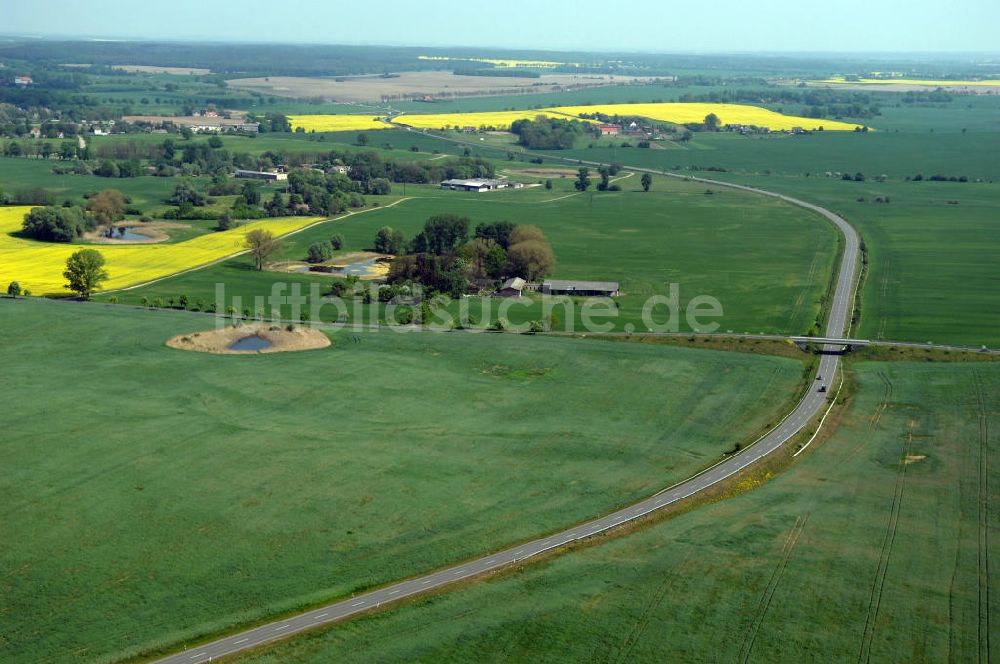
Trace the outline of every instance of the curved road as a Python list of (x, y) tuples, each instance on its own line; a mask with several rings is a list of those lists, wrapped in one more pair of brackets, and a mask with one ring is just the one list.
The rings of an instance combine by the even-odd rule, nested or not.
[[(170, 664), (198, 664), (277, 640), (320, 626), (340, 621), (392, 602), (422, 594), (459, 581), (497, 570), (612, 529), (679, 502), (707, 489), (761, 460), (790, 440), (824, 409), (829, 394), (817, 391), (821, 381), (814, 381), (809, 390), (793, 410), (776, 426), (747, 448), (700, 473), (639, 502), (552, 535), (524, 543), (444, 569), (402, 581), (290, 617), (236, 633), (158, 660)], [(692, 180), (744, 191), (779, 199), (822, 215), (842, 232), (846, 241), (825, 332), (826, 338), (844, 338), (847, 334), (847, 321), (853, 306), (859, 242), (857, 233), (843, 218), (823, 208), (795, 198), (751, 187), (701, 178), (686, 178)], [(821, 355), (818, 372), (824, 384), (832, 385), (838, 371), (840, 358), (836, 355)], [(633, 171), (664, 175), (651, 169), (629, 168)]]

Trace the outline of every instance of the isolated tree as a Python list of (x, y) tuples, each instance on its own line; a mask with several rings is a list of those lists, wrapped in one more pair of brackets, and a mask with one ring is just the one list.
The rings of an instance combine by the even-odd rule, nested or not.
[(710, 131), (716, 131), (719, 129), (721, 122), (718, 116), (714, 113), (710, 113), (705, 117), (704, 122), (705, 127)]
[(652, 176), (648, 173), (644, 173), (641, 178), (641, 185), (644, 192), (649, 192), (652, 182)]
[(575, 188), (579, 191), (586, 191), (590, 186), (591, 182), (589, 176), (589, 169), (585, 167), (579, 168), (577, 180), (574, 183)]
[(511, 243), (511, 235), (518, 225), (508, 221), (499, 221), (490, 223), (481, 223), (476, 226), (475, 233), (477, 238), (489, 239), (493, 240), (500, 246), (506, 250)]
[(68, 140), (60, 145), (58, 155), (59, 159), (63, 161), (73, 159), (77, 156), (77, 146)]
[(247, 206), (255, 207), (259, 205), (261, 201), (261, 196), (257, 185), (251, 181), (246, 181), (241, 188), (241, 193), (245, 200)]
[(8, 285), (7, 290), (7, 295), (14, 297), (21, 295), (22, 291), (19, 282), (13, 281)]
[(406, 240), (403, 232), (387, 226), (381, 228), (377, 231), (374, 246), (376, 252), (395, 255), (404, 253), (406, 246)]
[(280, 249), (280, 241), (274, 237), (271, 232), (263, 229), (256, 229), (249, 232), (245, 238), (244, 245), (249, 251), (254, 260), (255, 266), (258, 271), (263, 270), (264, 266), (270, 257)]
[(208, 140), (208, 146), (214, 149), (222, 148), (224, 144), (221, 138), (217, 135), (212, 135)]
[(93, 291), (99, 288), (100, 284), (109, 278), (108, 272), (104, 270), (105, 260), (103, 256), (99, 251), (92, 249), (83, 249), (74, 253), (67, 259), (66, 268), (62, 275), (68, 280), (67, 287), (72, 291), (79, 294), (84, 300), (89, 299)]
[(602, 165), (599, 169), (601, 180), (598, 186), (598, 191), (607, 191), (609, 187), (610, 181), (610, 169)]
[(339, 234), (336, 234), (331, 237), (330, 242), (331, 247), (336, 251), (340, 250), (343, 246), (345, 241), (343, 235)]
[(512, 245), (507, 253), (508, 259), (508, 274), (522, 276), (529, 280), (535, 280), (549, 274), (555, 265), (555, 257), (548, 243), (537, 240), (531, 240)]
[(504, 271), (507, 276), (520, 276), (530, 280), (534, 280), (549, 274), (555, 265), (555, 256), (547, 239), (541, 229), (532, 225), (520, 225), (511, 233), (506, 265)]
[(467, 217), (451, 214), (439, 214), (431, 217), (425, 222), (424, 229), (413, 239), (412, 246), (413, 253), (431, 253), (437, 255), (446, 255), (467, 241), (470, 221)]
[(91, 197), (88, 201), (87, 208), (93, 215), (100, 224), (106, 225), (123, 219), (126, 206), (126, 201), (124, 196), (120, 191), (113, 189), (106, 189)]
[(509, 247), (523, 242), (536, 240), (548, 243), (548, 241), (542, 230), (538, 227), (533, 225), (520, 225), (511, 231), (507, 246)]

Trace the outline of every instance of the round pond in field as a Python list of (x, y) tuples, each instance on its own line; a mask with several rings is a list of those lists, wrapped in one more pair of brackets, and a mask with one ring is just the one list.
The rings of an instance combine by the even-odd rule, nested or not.
[(239, 354), (252, 355), (279, 352), (301, 351), (324, 348), (331, 344), (330, 338), (319, 330), (303, 326), (281, 326), (262, 323), (254, 323), (223, 327), (217, 329), (177, 335), (166, 342), (169, 347), (192, 351), (222, 354)]

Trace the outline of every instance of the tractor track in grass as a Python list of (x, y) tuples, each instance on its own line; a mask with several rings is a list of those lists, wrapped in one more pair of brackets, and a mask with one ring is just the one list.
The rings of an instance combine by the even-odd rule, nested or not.
[[(866, 620), (858, 657), (858, 662), (863, 664), (871, 661), (871, 648), (877, 628), (878, 616), (894, 543), (898, 529), (899, 517), (904, 493), (907, 462), (912, 440), (912, 430), (907, 432), (899, 456), (889, 516), (882, 542), (875, 577), (872, 584)], [(886, 386), (887, 394), (891, 394), (891, 380), (882, 372), (878, 372), (879, 376)], [(881, 418), (881, 412), (873, 422), (872, 432)]]
[(981, 374), (977, 371), (972, 372), (978, 410), (979, 437), (978, 490), (978, 604), (978, 653), (980, 662), (990, 662), (989, 567), (989, 473), (988, 456), (989, 422)]
[[(686, 557), (672, 568), (666, 578), (654, 591), (651, 598), (646, 603), (637, 619), (626, 636), (619, 652), (615, 657), (605, 660), (617, 664), (626, 664), (632, 660), (630, 655), (647, 629), (655, 614), (672, 590), (678, 578), (682, 577), (682, 571), (688, 564), (690, 558)], [(594, 657), (595, 662), (599, 659)]]
[(817, 270), (821, 260), (821, 253), (818, 246), (817, 246), (804, 283), (790, 310), (786, 325), (787, 329), (794, 329), (795, 321), (805, 303), (807, 291), (815, 279)]
[(800, 538), (809, 518), (809, 513), (804, 516), (797, 516), (795, 522), (787, 535), (780, 551), (778, 562), (772, 572), (759, 599), (754, 613), (754, 617), (744, 637), (737, 660), (745, 664), (749, 661), (757, 637), (769, 610), (774, 596), (781, 582), (791, 555)]

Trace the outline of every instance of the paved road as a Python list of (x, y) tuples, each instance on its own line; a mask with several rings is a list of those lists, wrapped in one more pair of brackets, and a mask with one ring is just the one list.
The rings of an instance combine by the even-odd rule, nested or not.
[[(822, 379), (816, 381), (795, 408), (780, 423), (741, 453), (726, 459), (699, 474), (632, 505), (549, 536), (524, 543), (438, 571), (396, 583), (284, 619), (264, 624), (158, 660), (169, 664), (196, 664), (225, 656), (320, 626), (340, 621), (392, 602), (411, 597), (514, 564), (617, 527), (695, 495), (754, 464), (779, 448), (799, 432), (825, 408), (829, 394), (818, 392), (820, 384), (832, 385), (838, 371), (840, 359), (838, 355), (821, 355), (818, 372)], [(818, 213), (835, 225), (845, 236), (845, 247), (830, 308), (825, 335), (829, 338), (843, 338), (847, 333), (847, 322), (853, 309), (859, 241), (855, 230), (841, 217), (821, 207), (783, 195), (750, 187), (701, 178), (689, 178), (696, 181), (773, 197)], [(661, 173), (630, 167), (634, 171)]]

